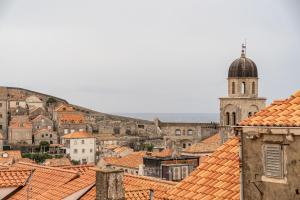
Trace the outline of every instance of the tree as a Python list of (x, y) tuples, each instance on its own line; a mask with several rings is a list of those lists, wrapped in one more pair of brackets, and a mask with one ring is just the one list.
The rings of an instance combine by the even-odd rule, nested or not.
[(56, 104), (57, 102), (58, 101), (54, 98), (52, 97), (49, 97), (46, 102), (47, 106), (51, 105), (52, 104)]
[(71, 163), (74, 165), (79, 165), (80, 163), (80, 161), (75, 160), (71, 160)]
[(46, 141), (41, 141), (39, 145), (40, 151), (47, 152), (49, 151), (49, 148), (50, 144)]

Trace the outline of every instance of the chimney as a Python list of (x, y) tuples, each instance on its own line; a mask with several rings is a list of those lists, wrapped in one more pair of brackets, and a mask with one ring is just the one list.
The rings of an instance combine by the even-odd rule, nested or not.
[(125, 200), (125, 195), (123, 183), (123, 174), (124, 174), (123, 170), (107, 169), (98, 169), (100, 168), (96, 169), (96, 200)]

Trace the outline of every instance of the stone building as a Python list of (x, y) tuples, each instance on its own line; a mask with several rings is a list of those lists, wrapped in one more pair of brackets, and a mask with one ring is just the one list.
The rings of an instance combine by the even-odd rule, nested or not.
[(12, 118), (12, 119), (9, 126), (8, 135), (8, 140), (9, 144), (32, 144), (32, 123), (29, 121), (28, 116), (20, 116)]
[(32, 120), (31, 121), (33, 125), (33, 132), (37, 131), (35, 130), (45, 129), (49, 130), (53, 130), (54, 126), (54, 122), (52, 120), (45, 116), (41, 115), (38, 116)]
[(190, 123), (168, 122), (161, 122), (160, 120), (156, 119), (155, 121), (157, 128), (162, 136), (165, 142), (165, 145), (169, 148), (173, 148), (179, 150), (185, 149), (186, 148), (202, 140), (211, 136), (219, 131), (219, 125), (216, 123)]
[(58, 142), (58, 138), (57, 133), (50, 129), (45, 128), (47, 129), (43, 129), (35, 130), (33, 133), (33, 144), (38, 145), (43, 141), (48, 142), (50, 144), (57, 144)]
[(0, 129), (4, 135), (4, 138), (7, 139), (7, 135), (8, 121), (8, 114), (7, 116), (8, 110), (8, 106), (7, 102), (8, 94), (7, 88), (3, 87), (0, 87)]
[(228, 75), (228, 97), (220, 97), (220, 126), (222, 126), (222, 136), (224, 137), (233, 129), (227, 127), (239, 124), (238, 123), (242, 120), (250, 117), (260, 110), (265, 107), (266, 98), (258, 97), (259, 92), (258, 73), (256, 64), (250, 59), (246, 57), (246, 53), (245, 52), (246, 48), (243, 44), (242, 49), (241, 57), (233, 61), (229, 68)]
[(86, 131), (86, 124), (84, 120), (84, 116), (82, 114), (78, 113), (74, 114), (60, 114), (58, 117), (57, 125), (57, 129), (59, 136), (62, 136), (66, 134), (81, 131)]
[(274, 101), (271, 105), (257, 113), (256, 115), (241, 122), (239, 127), (235, 128), (237, 132), (241, 134), (241, 139), (242, 149), (241, 153), (242, 167), (242, 189), (243, 199), (248, 200), (295, 200), (300, 199), (300, 161), (299, 159), (300, 151), (299, 147), (300, 143), (300, 90), (286, 100)]

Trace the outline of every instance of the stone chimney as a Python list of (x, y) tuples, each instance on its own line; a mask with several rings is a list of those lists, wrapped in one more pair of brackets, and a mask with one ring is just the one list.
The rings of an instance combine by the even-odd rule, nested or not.
[(125, 194), (123, 182), (123, 174), (124, 174), (123, 170), (107, 169), (96, 169), (96, 200), (125, 200)]

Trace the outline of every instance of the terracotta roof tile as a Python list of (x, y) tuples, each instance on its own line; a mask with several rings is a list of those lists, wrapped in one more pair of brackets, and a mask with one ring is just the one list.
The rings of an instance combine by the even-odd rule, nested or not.
[(50, 166), (54, 167), (63, 166), (68, 166), (72, 165), (69, 159), (67, 158), (53, 158), (51, 159), (46, 159), (44, 163), (45, 166)]
[(143, 164), (143, 157), (145, 156), (145, 152), (134, 152), (126, 156), (120, 158), (112, 157), (107, 157), (103, 158), (106, 163), (110, 165), (126, 167), (131, 168), (138, 168), (139, 166), (139, 165)]
[(32, 172), (31, 170), (15, 169), (10, 169), (6, 170), (1, 170), (0, 173), (0, 188), (9, 187), (13, 187), (24, 186), (26, 182), (30, 176)]
[[(125, 198), (127, 200), (148, 200), (149, 198), (150, 193), (150, 189), (153, 190), (154, 194), (154, 200), (162, 200), (166, 198), (166, 192), (171, 189), (175, 187), (176, 183), (174, 182), (166, 181), (154, 178), (148, 177), (125, 174), (124, 176)], [(94, 200), (95, 198), (96, 192), (96, 188), (94, 187), (82, 197), (79, 199), (84, 200)]]
[(300, 91), (299, 91), (289, 97), (287, 100), (276, 100), (269, 106), (260, 111), (253, 116), (242, 121), (239, 125), (244, 126), (281, 126), (296, 127), (300, 126)]
[(90, 133), (83, 131), (78, 131), (80, 132), (75, 132), (67, 134), (62, 137), (65, 139), (70, 139), (85, 138), (94, 138), (94, 136)]
[(69, 113), (67, 114), (60, 114), (59, 117), (58, 116), (60, 122), (63, 123), (76, 123), (74, 124), (84, 123), (84, 116), (81, 114), (72, 114), (74, 113), (70, 114)]
[(184, 153), (195, 153), (193, 154), (200, 153), (210, 153), (214, 152), (217, 148), (221, 146), (221, 138), (219, 133), (216, 134), (204, 140), (199, 143), (194, 144), (191, 146), (182, 151)]
[(226, 142), (220, 147), (211, 155), (202, 162), (187, 178), (182, 181), (173, 189), (167, 192), (167, 199), (180, 199), (184, 200), (199, 199), (224, 199), (239, 200), (239, 190), (240, 186), (239, 173), (239, 138), (235, 137)]
[(85, 165), (77, 165), (65, 166), (61, 167), (61, 168), (75, 171), (81, 174), (84, 174), (89, 170), (94, 167), (95, 167), (95, 165), (89, 164)]
[[(63, 169), (52, 167), (48, 167), (35, 164), (18, 162), (20, 163), (15, 164), (11, 169), (25, 169), (30, 170), (34, 169), (34, 171), (32, 177), (30, 181), (30, 187), (32, 188), (29, 193), (30, 198), (33, 199), (40, 195), (46, 191), (62, 185), (72, 180), (77, 177), (78, 177), (78, 173), (70, 170)], [(28, 184), (23, 187), (23, 188), (13, 195), (10, 199), (14, 199), (18, 200), (27, 199), (28, 195)]]

